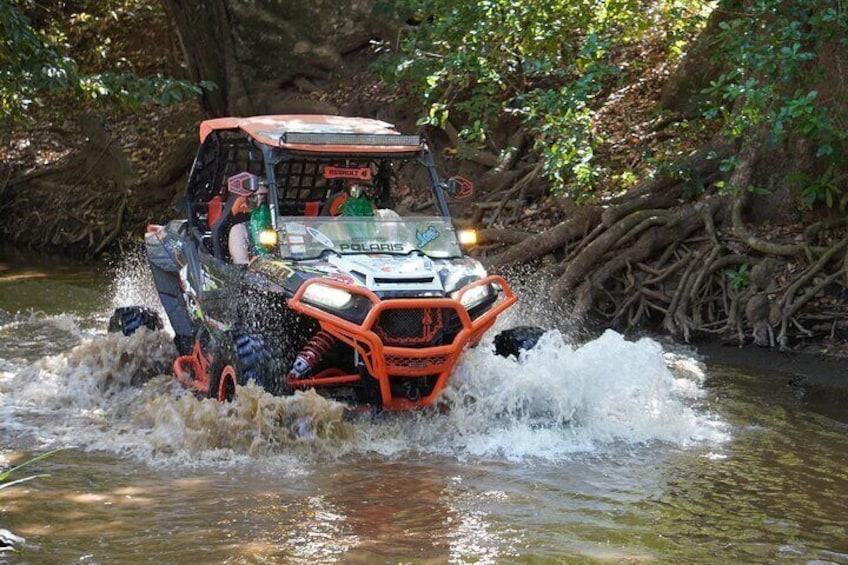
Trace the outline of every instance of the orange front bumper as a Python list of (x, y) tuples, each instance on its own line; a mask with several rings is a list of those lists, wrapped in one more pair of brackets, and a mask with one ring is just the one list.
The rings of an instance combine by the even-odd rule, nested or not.
[[(327, 279), (315, 279), (305, 282), (288, 302), (291, 309), (318, 321), (322, 329), (353, 348), (358, 354), (369, 374), (378, 381), (383, 408), (391, 410), (407, 410), (431, 404), (443, 389), (460, 355), (466, 347), (476, 344), (487, 330), (492, 327), (498, 316), (518, 300), (502, 276), (492, 275), (460, 289), (460, 296), (478, 286), (492, 284), (500, 288), (504, 295), (488, 310), (473, 321), (458, 300), (446, 298), (422, 298), (381, 300), (372, 292), (366, 289)], [(463, 325), (450, 344), (430, 347), (401, 347), (384, 345), (383, 341), (375, 331), (375, 325), (383, 312), (388, 310), (423, 309), (453, 309)], [(329, 286), (366, 297), (373, 304), (362, 324), (350, 322), (303, 301), (304, 292), (313, 284)], [(391, 382), (395, 379), (419, 378), (437, 374), (436, 382), (431, 392), (425, 396), (414, 400), (392, 395)], [(360, 375), (334, 375), (325, 377), (319, 375), (311, 379), (289, 380), (289, 385), (298, 388), (327, 386), (360, 381)]]

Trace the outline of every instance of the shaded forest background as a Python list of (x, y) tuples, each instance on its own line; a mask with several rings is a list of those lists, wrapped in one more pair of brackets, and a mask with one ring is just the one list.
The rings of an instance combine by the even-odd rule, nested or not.
[[(494, 269), (519, 269), (544, 281), (553, 298), (566, 305), (563, 328), (660, 330), (685, 341), (703, 335), (766, 346), (846, 352), (848, 255), (845, 141), (848, 130), (847, 40), (848, 14), (841, 2), (820, 0), (739, 0), (480, 1), (457, 6), (444, 0), (342, 0), (335, 2), (88, 0), (45, 5), (20, 1), (3, 4), (0, 16), (8, 40), (0, 52), (13, 70), (0, 73), (3, 169), (0, 173), (0, 215), (3, 237), (19, 246), (90, 257), (119, 254), (137, 243), (145, 223), (168, 220), (197, 146), (197, 122), (204, 117), (272, 113), (327, 113), (376, 117), (425, 134), (437, 150), (444, 175), (464, 174), (477, 182), (475, 199), (454, 204), (456, 218), (480, 229), (481, 245), (475, 252)], [(401, 213), (427, 213), (425, 194), (409, 185), (398, 196)], [(37, 34), (15, 34), (24, 25)]]

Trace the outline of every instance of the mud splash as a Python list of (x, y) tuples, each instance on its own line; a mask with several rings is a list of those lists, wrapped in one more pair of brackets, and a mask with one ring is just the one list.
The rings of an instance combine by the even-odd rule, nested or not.
[[(659, 344), (646, 338), (632, 343), (613, 331), (578, 347), (556, 328), (547, 333), (536, 348), (517, 359), (496, 357), (490, 340), (502, 328), (563, 318), (530, 287), (522, 290), (523, 298), (477, 348), (466, 352), (438, 406), (418, 413), (365, 415), (350, 420), (343, 405), (308, 392), (285, 398), (272, 397), (255, 386), (239, 387), (235, 402), (225, 404), (199, 399), (176, 384), (171, 365), (176, 354), (169, 332), (140, 332), (130, 338), (80, 327), (79, 320), (93, 313), (19, 316), (0, 327), (9, 344), (0, 346), (0, 427), (19, 435), (25, 443), (35, 438), (46, 448), (67, 445), (130, 455), (154, 465), (219, 465), (250, 461), (305, 460), (357, 454), (402, 457), (409, 453), (434, 454), (462, 460), (470, 457), (555, 461), (610, 448), (663, 442), (684, 446), (699, 442), (721, 442), (728, 436), (722, 424), (701, 405), (703, 368), (691, 355), (667, 355)], [(144, 256), (136, 252), (124, 258), (111, 285), (112, 307), (135, 305), (159, 307)], [(109, 313), (98, 312), (103, 328)]]
[(0, 426), (12, 428), (42, 442), (45, 446), (70, 445), (88, 450), (101, 450), (132, 455), (155, 465), (234, 462), (244, 457), (254, 458), (296, 453), (304, 456), (341, 452), (339, 448), (352, 434), (349, 424), (343, 421), (344, 406), (308, 392), (288, 398), (273, 397), (254, 385), (239, 388), (237, 400), (224, 405), (211, 399), (200, 400), (177, 385), (169, 371), (176, 352), (167, 333), (142, 330), (132, 336), (109, 334), (87, 338), (67, 352), (42, 358), (0, 382), (0, 389), (4, 402), (0, 412)]
[(66, 351), (44, 357), (16, 371), (6, 371), (0, 390), (4, 401), (0, 413), (0, 425), (40, 437), (46, 447), (66, 445), (133, 455), (153, 464), (218, 464), (246, 459), (336, 457), (349, 453), (378, 453), (389, 458), (413, 451), (459, 458), (476, 457), (557, 460), (613, 444), (633, 445), (659, 441), (682, 445), (700, 441), (722, 441), (722, 425), (696, 409), (703, 377), (699, 364), (688, 357), (669, 358), (655, 341), (630, 342), (612, 331), (580, 347), (569, 345), (557, 331), (548, 332), (538, 346), (518, 359), (495, 357), (488, 342), (466, 353), (438, 407), (413, 414), (386, 414), (346, 420), (344, 404), (327, 400), (310, 391), (286, 398), (273, 397), (254, 385), (239, 388), (235, 402), (222, 404), (210, 399), (201, 400), (179, 387), (170, 373), (175, 352), (168, 333), (143, 330), (129, 337), (113, 334), (82, 337), (80, 343)]

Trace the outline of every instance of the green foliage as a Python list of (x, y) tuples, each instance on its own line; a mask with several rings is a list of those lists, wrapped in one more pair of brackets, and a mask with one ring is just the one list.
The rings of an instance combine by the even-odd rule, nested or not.
[[(823, 82), (821, 55), (831, 49), (843, 53), (848, 42), (848, 11), (842, 4), (820, 0), (791, 0), (784, 2), (769, 0), (753, 0), (746, 2), (744, 12), (720, 24), (720, 30), (714, 40), (720, 47), (718, 54), (726, 69), (704, 92), (709, 98), (705, 115), (709, 118), (723, 118), (725, 134), (734, 139), (746, 139), (755, 131), (767, 131), (772, 144), (779, 144), (790, 134), (804, 138), (815, 145), (817, 158), (841, 159), (848, 134), (848, 125), (839, 120), (839, 108), (848, 103), (845, 91), (823, 99), (816, 87)], [(832, 207), (839, 199), (835, 184), (824, 180), (807, 186), (802, 197), (806, 205), (821, 201)]]
[(35, 479), (50, 476), (47, 474), (32, 475), (14, 480), (10, 480), (13, 474), (25, 467), (34, 463), (45, 459), (59, 452), (64, 450), (64, 448), (60, 448), (42, 454), (32, 458), (19, 465), (0, 472), (0, 490), (19, 484)]
[(831, 208), (838, 205), (840, 212), (844, 212), (846, 208), (846, 201), (848, 197), (844, 192), (843, 188), (848, 180), (848, 174), (838, 172), (835, 164), (831, 163), (821, 175), (814, 179), (810, 179), (805, 175), (799, 175), (795, 177), (804, 182), (800, 196), (802, 205), (809, 210), (816, 204), (820, 202)]
[[(62, 95), (70, 95), (85, 101), (107, 101), (131, 107), (152, 103), (167, 104), (181, 101), (197, 95), (213, 86), (207, 83), (195, 85), (185, 81), (160, 76), (140, 77), (131, 72), (85, 72), (71, 55), (68, 39), (54, 19), (43, 17), (40, 26), (35, 26), (25, 12), (27, 8), (34, 10), (37, 6), (22, 2), (16, 3), (10, 0), (0, 0), (0, 74), (0, 118), (21, 119), (33, 105), (45, 104), (47, 100)], [(73, 17), (77, 25), (83, 24), (89, 19), (84, 12)]]
[(730, 283), (730, 287), (737, 292), (743, 289), (749, 280), (748, 265), (746, 264), (736, 269), (726, 269), (724, 272)]
[[(421, 123), (442, 126), (450, 119), (467, 142), (484, 146), (490, 143), (493, 128), (506, 120), (518, 121), (531, 135), (554, 186), (579, 197), (589, 195), (600, 169), (595, 161), (596, 135), (592, 128), (594, 114), (604, 94), (626, 82), (628, 70), (619, 64), (626, 49), (650, 34), (663, 34), (671, 58), (680, 54), (684, 37), (704, 21), (706, 0), (535, 0), (472, 0), (464, 3), (447, 0), (401, 0), (399, 11), (415, 23), (402, 37), (398, 52), (385, 56), (380, 67), (386, 79), (412, 86), (423, 106)], [(631, 67), (641, 63), (630, 57)]]

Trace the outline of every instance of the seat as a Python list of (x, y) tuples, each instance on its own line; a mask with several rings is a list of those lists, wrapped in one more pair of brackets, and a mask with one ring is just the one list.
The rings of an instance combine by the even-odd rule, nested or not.
[(233, 225), (244, 222), (249, 221), (250, 216), (246, 196), (231, 194), (224, 205), (220, 215), (211, 228), (212, 236), (213, 252), (215, 256), (225, 260), (230, 260), (231, 258), (228, 247), (229, 232)]
[(340, 209), (342, 205), (348, 198), (348, 194), (345, 192), (337, 192), (330, 195), (324, 203), (321, 209), (320, 216), (337, 216), (342, 214)]
[(209, 202), (207, 206), (207, 225), (210, 229), (220, 217), (222, 213), (224, 204), (220, 196), (214, 196)]

